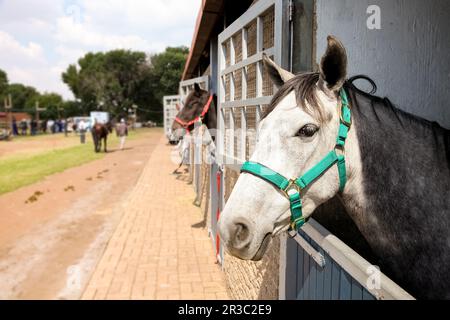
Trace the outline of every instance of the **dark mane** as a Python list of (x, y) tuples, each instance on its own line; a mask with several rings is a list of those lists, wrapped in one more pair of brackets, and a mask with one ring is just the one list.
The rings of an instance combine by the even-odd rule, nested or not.
[(304, 73), (296, 76), (287, 82), (277, 91), (272, 100), (270, 105), (263, 115), (263, 118), (267, 117), (276, 107), (282, 100), (292, 92), (295, 92), (298, 106), (303, 106), (304, 110), (320, 120), (324, 119), (323, 118), (322, 110), (319, 106), (320, 103), (316, 95), (315, 91), (320, 78), (319, 73)]
[(410, 138), (415, 139), (429, 136), (433, 137), (433, 141), (439, 151), (445, 152), (447, 164), (450, 165), (450, 130), (443, 127), (438, 123), (427, 120), (397, 108), (388, 98), (382, 98), (363, 91), (354, 85), (351, 81), (347, 81), (344, 86), (350, 97), (352, 109), (371, 119), (372, 123), (379, 127), (390, 126), (401, 129), (401, 132), (406, 133)]
[[(285, 83), (275, 94), (269, 106), (263, 115), (263, 119), (267, 117), (280, 103), (282, 100), (292, 92), (296, 93), (297, 105), (301, 106), (311, 115), (321, 121), (323, 120), (323, 114), (320, 106), (320, 102), (317, 97), (315, 91), (319, 84), (320, 77), (319, 73), (311, 72), (313, 73), (305, 73), (297, 75), (293, 78)], [(375, 82), (367, 76), (362, 75), (358, 75), (347, 80), (344, 86), (348, 91), (352, 91), (361, 95), (373, 102), (371, 106), (383, 106), (390, 111), (393, 117), (398, 120), (400, 126), (411, 124), (418, 124), (424, 127), (431, 128), (439, 128), (445, 130), (448, 135), (449, 130), (441, 127), (437, 122), (432, 122), (399, 109), (387, 98), (382, 98), (373, 94), (377, 89)], [(355, 80), (365, 79), (373, 86), (371, 93), (365, 92), (354, 85)]]
[[(432, 122), (407, 112), (400, 109), (394, 104), (387, 97), (383, 98), (370, 93), (364, 91), (355, 86), (355, 85), (351, 79), (344, 84), (344, 86), (347, 91), (351, 93), (356, 93), (372, 102), (371, 105), (378, 108), (383, 107), (387, 109), (393, 117), (392, 118), (396, 119), (401, 127), (412, 124), (419, 125), (423, 127), (432, 128), (439, 127), (446, 131), (450, 131), (442, 127), (436, 122)], [(354, 99), (354, 103), (358, 104), (358, 99)], [(372, 111), (376, 113), (376, 109)]]

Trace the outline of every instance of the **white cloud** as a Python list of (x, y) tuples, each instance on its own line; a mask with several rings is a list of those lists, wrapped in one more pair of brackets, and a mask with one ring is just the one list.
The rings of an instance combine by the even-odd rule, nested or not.
[(26, 21), (30, 19), (39, 19), (43, 21), (51, 21), (54, 17), (63, 13), (63, 1), (47, 0), (31, 1), (33, 0), (2, 0), (0, 3), (0, 20), (2, 24), (20, 21)]
[(39, 2), (30, 0), (0, 0), (0, 68), (7, 70), (11, 82), (22, 82), (42, 90), (59, 92), (70, 99), (70, 92), (60, 79), (62, 73), (70, 63), (76, 63), (81, 56), (90, 51), (104, 51), (119, 48), (123, 48), (148, 52), (161, 52), (166, 46), (190, 45), (196, 17), (202, 0), (94, 0), (40, 0)]
[(71, 17), (63, 17), (58, 19), (57, 24), (57, 33), (55, 34), (55, 38), (58, 42), (68, 46), (85, 48), (89, 50), (97, 50), (126, 49), (142, 50), (150, 52), (151, 51), (160, 51), (164, 49), (164, 43), (153, 43), (148, 41), (137, 35), (130, 34), (128, 35), (121, 35), (105, 33), (100, 33), (93, 28), (86, 24), (76, 23)]
[(22, 60), (25, 64), (37, 62), (42, 62), (44, 59), (43, 53), (43, 49), (38, 43), (30, 42), (24, 46), (18, 42), (15, 38), (6, 32), (0, 31), (0, 61), (7, 64), (12, 63), (18, 59)]
[(115, 48), (128, 48), (153, 52), (162, 51), (167, 45), (189, 45), (191, 41), (195, 19), (201, 0), (155, 0), (151, 1), (133, 0), (126, 1), (118, 0), (105, 0), (101, 1), (79, 1), (77, 5), (70, 5), (66, 10), (67, 16), (57, 19), (57, 31), (55, 36), (58, 41), (75, 44), (79, 46), (107, 50)]
[(6, 32), (0, 31), (0, 67), (6, 71), (11, 82), (15, 82), (33, 86), (42, 91), (55, 91), (69, 98), (73, 97), (67, 88), (60, 79), (63, 68), (53, 67), (44, 56), (43, 48), (38, 44), (31, 42), (24, 46)]
[(54, 50), (55, 52), (58, 56), (58, 60), (56, 64), (56, 66), (63, 69), (67, 69), (68, 65), (76, 63), (80, 57), (84, 56), (88, 51), (82, 49), (70, 47), (63, 45), (57, 45)]

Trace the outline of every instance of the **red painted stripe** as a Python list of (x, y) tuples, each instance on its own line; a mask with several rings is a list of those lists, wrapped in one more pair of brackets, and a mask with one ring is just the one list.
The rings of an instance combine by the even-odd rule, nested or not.
[[(220, 254), (220, 239), (219, 234), (217, 228), (216, 231), (216, 257), (218, 258)], [(218, 171), (216, 176), (217, 182), (217, 190), (219, 197), (220, 195), (221, 179), (221, 175), (220, 171)], [(218, 222), (220, 217), (220, 209), (219, 205), (220, 203), (220, 199), (218, 202), (216, 217), (216, 221)]]

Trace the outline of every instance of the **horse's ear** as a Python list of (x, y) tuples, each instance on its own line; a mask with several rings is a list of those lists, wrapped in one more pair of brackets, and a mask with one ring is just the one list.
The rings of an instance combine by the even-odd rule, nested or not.
[(200, 93), (201, 89), (198, 83), (195, 83), (194, 85), (194, 89), (197, 94)]
[(284, 85), (287, 81), (295, 77), (292, 73), (286, 70), (285, 70), (278, 65), (265, 54), (263, 54), (263, 60), (264, 66), (270, 77), (275, 86), (279, 88)]
[(320, 69), (320, 77), (323, 82), (328, 89), (334, 92), (339, 91), (342, 87), (345, 81), (347, 74), (347, 56), (345, 48), (339, 40), (333, 36), (328, 36), (327, 40), (328, 42), (327, 48), (325, 53), (321, 60)]

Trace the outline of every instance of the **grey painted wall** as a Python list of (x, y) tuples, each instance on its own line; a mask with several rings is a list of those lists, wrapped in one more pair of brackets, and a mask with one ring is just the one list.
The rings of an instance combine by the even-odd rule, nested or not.
[[(330, 34), (338, 36), (347, 48), (349, 59), (349, 76), (357, 74), (366, 74), (375, 80), (379, 88), (377, 95), (389, 97), (391, 101), (401, 109), (439, 123), (446, 128), (450, 127), (450, 0), (316, 0), (317, 20), (316, 47), (316, 62), (318, 62), (326, 47), (326, 37)], [(366, 23), (369, 16), (366, 12), (369, 5), (378, 5), (381, 9), (381, 30), (369, 30)]]
[(217, 84), (218, 78), (218, 36), (216, 35), (211, 37), (210, 42), (210, 86), (209, 90), (214, 94), (218, 94), (218, 82)]

